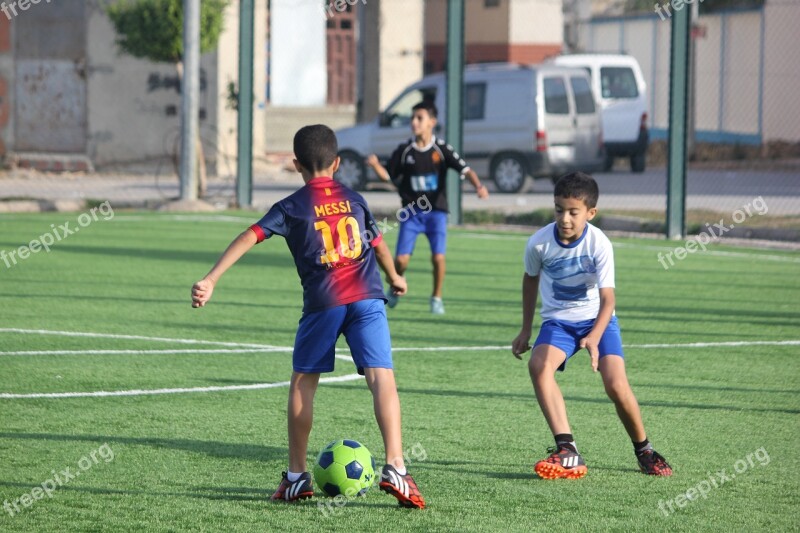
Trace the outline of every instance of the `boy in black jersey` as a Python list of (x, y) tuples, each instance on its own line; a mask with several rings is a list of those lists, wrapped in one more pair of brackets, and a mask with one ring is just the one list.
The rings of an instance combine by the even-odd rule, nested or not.
[[(395, 258), (395, 268), (401, 276), (406, 270), (419, 233), (425, 233), (431, 246), (434, 280), (431, 301), (431, 313), (444, 314), (442, 291), (445, 272), (445, 256), (448, 206), (447, 201), (447, 169), (452, 168), (468, 179), (477, 191), (477, 196), (482, 199), (488, 197), (488, 190), (481, 183), (477, 175), (448, 143), (433, 136), (433, 130), (436, 125), (438, 113), (434, 102), (424, 101), (413, 107), (411, 126), (414, 137), (399, 145), (390, 158), (387, 169), (382, 166), (374, 153), (365, 160), (383, 181), (392, 181), (397, 188), (404, 207), (414, 204), (421, 207), (426, 205), (428, 210), (410, 209), (404, 211), (405, 220), (400, 220), (400, 230)], [(386, 292), (389, 307), (394, 307), (399, 299), (390, 291)]]

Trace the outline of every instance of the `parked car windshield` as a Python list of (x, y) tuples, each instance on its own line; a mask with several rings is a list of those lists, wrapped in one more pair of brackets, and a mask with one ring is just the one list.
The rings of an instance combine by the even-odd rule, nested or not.
[(636, 80), (633, 71), (630, 67), (602, 67), (600, 70), (602, 95), (603, 98), (635, 98), (639, 95)]
[(411, 90), (404, 94), (385, 111), (381, 119), (381, 126), (395, 128), (409, 125), (412, 117), (412, 108), (417, 104), (425, 100), (435, 101), (436, 93), (436, 88), (423, 88)]

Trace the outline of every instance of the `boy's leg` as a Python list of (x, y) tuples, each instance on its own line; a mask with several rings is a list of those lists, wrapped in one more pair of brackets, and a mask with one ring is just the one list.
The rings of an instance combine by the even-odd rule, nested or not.
[(403, 275), (407, 268), (412, 254), (414, 250), (417, 237), (424, 229), (422, 222), (417, 215), (410, 215), (408, 219), (400, 222), (400, 226), (395, 256), (395, 267), (399, 275)]
[(400, 404), (393, 370), (388, 368), (364, 368), (367, 385), (372, 393), (375, 416), (383, 438), (387, 465), (391, 464), (402, 471), (405, 467), (403, 458), (401, 428), (401, 415)]
[[(396, 271), (402, 276), (406, 271), (415, 246), (416, 239), (421, 230), (420, 226), (416, 218), (412, 216), (406, 220), (400, 222), (400, 227), (394, 262)], [(399, 297), (392, 292), (390, 287), (385, 294), (388, 306), (393, 309), (399, 302)]]
[(383, 437), (386, 461), (381, 473), (380, 489), (394, 496), (402, 506), (414, 508), (424, 508), (425, 503), (414, 480), (405, 469), (402, 446), (400, 403), (395, 381), (391, 351), (391, 341), (386, 313), (381, 300), (363, 300), (349, 305), (348, 318), (343, 331), (358, 369), (365, 375), (367, 384), (372, 394), (375, 416)]
[(552, 345), (546, 344), (536, 346), (529, 361), (529, 371), (538, 402), (553, 435), (566, 434), (571, 433), (567, 417), (565, 402), (555, 377), (555, 373), (558, 368), (566, 359), (566, 352)]
[(600, 358), (599, 367), (603, 380), (605, 389), (610, 399), (614, 402), (617, 413), (632, 441), (640, 468), (646, 475), (669, 476), (673, 473), (671, 467), (663, 457), (655, 451), (646, 436), (639, 406), (627, 379), (623, 357), (617, 355), (609, 354)]
[(309, 436), (311, 431), (313, 419), (313, 400), (321, 374), (316, 374), (293, 372), (290, 384), (288, 406), (289, 461), (289, 471), (296, 473), (307, 472), (306, 460)]
[(446, 261), (445, 257), (447, 234), (447, 213), (439, 211), (432, 211), (429, 213), (425, 214), (425, 232), (430, 244), (431, 252), (431, 259), (433, 270), (433, 282), (431, 311), (436, 314), (444, 314), (444, 307), (442, 301), (443, 286), (446, 272)]
[[(539, 405), (554, 436), (556, 443), (555, 448), (549, 449), (550, 455), (534, 464), (534, 470), (541, 479), (573, 478), (578, 479), (586, 475), (587, 468), (577, 449), (569, 425), (564, 399), (554, 374), (567, 358), (567, 352), (562, 348), (548, 342), (574, 345), (574, 339), (564, 336), (558, 325), (544, 323), (529, 362), (529, 370)], [(566, 344), (561, 341), (567, 340)]]
[(647, 438), (644, 428), (639, 405), (629, 384), (626, 373), (624, 359), (617, 355), (610, 355), (600, 357), (599, 368), (607, 395), (614, 402), (617, 413), (630, 438), (634, 442), (642, 442)]
[(407, 268), (410, 261), (411, 254), (404, 254), (402, 255), (396, 255), (395, 260), (395, 268), (399, 275), (403, 276)]

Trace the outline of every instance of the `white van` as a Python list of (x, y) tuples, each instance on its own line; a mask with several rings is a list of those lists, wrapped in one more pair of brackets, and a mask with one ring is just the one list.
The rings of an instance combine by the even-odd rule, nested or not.
[[(590, 79), (585, 70), (551, 65), (522, 66), (503, 63), (468, 66), (464, 73), (463, 157), (479, 176), (492, 178), (501, 192), (517, 192), (523, 187), (527, 176), (553, 178), (572, 170), (596, 171), (603, 167), (604, 155), (602, 148), (601, 115), (590, 85)], [(406, 88), (374, 121), (338, 130), (337, 135), (341, 165), (335, 177), (352, 188), (363, 189), (368, 181), (378, 179), (364, 164), (364, 157), (374, 152), (384, 164), (398, 145), (409, 137), (412, 107), (423, 100), (432, 100), (440, 111), (436, 134), (442, 136), (444, 131), (445, 91), (445, 73), (438, 73), (426, 77)]]
[(576, 54), (560, 56), (554, 59), (553, 64), (583, 68), (590, 74), (596, 98), (602, 107), (603, 133), (606, 152), (605, 170), (611, 170), (615, 157), (627, 157), (630, 162), (630, 167), (633, 172), (643, 172), (645, 168), (649, 134), (647, 126), (648, 108), (646, 85), (639, 64), (634, 57), (626, 55), (598, 54)]

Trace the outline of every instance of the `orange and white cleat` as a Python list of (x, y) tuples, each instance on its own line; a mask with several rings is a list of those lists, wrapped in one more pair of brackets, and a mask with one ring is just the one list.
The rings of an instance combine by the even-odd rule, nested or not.
[(535, 464), (534, 469), (537, 475), (543, 479), (557, 479), (561, 478), (576, 479), (584, 477), (588, 471), (586, 465), (580, 454), (576, 451), (568, 447), (563, 446), (557, 449), (555, 448), (548, 448), (549, 456)]
[(388, 464), (383, 467), (379, 486), (381, 490), (390, 494), (396, 498), (401, 506), (408, 508), (425, 509), (425, 502), (415, 482), (410, 474), (400, 475), (392, 465)]

